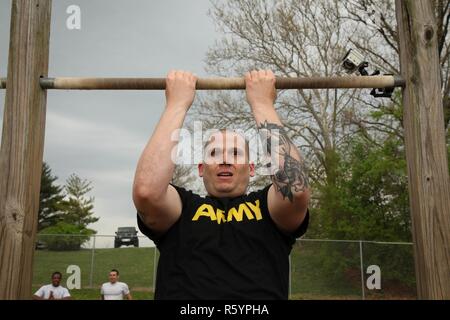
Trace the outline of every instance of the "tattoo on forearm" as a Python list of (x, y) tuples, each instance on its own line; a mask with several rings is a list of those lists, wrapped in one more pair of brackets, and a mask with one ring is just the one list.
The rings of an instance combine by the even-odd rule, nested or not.
[[(266, 145), (268, 154), (268, 155), (272, 160), (275, 155), (271, 153), (278, 153), (279, 165), (276, 171), (271, 178), (276, 188), (276, 191), (282, 194), (284, 199), (286, 197), (293, 203), (293, 197), (295, 192), (304, 192), (309, 186), (307, 174), (307, 169), (304, 163), (300, 160), (300, 156), (296, 147), (291, 141), (282, 126), (265, 121), (265, 122), (259, 125), (259, 129), (263, 140), (262, 143)], [(274, 142), (276, 150), (272, 150), (272, 143)], [(268, 166), (273, 165), (269, 163)]]

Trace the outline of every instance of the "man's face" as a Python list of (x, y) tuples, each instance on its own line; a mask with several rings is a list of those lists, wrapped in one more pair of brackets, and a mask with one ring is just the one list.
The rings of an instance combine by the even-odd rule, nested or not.
[(112, 271), (109, 274), (109, 279), (110, 283), (115, 283), (117, 282), (119, 277), (117, 273), (118, 272)]
[(244, 138), (236, 132), (229, 131), (218, 132), (210, 136), (209, 142), (205, 148), (203, 163), (199, 164), (199, 174), (203, 179), (206, 190), (210, 196), (221, 197), (234, 197), (239, 196), (245, 193), (249, 182), (250, 176), (254, 176), (254, 163), (249, 164), (249, 160), (248, 149)]
[(53, 274), (51, 281), (52, 279), (52, 284), (54, 287), (58, 287), (60, 285), (61, 277), (59, 274), (55, 274), (54, 276)]

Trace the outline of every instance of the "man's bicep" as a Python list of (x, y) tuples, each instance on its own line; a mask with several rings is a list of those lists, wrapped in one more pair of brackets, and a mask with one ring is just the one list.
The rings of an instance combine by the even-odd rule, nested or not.
[(267, 205), (271, 218), (282, 231), (289, 232), (293, 232), (301, 225), (305, 218), (308, 206), (309, 198), (309, 190), (304, 191), (304, 196), (296, 197), (291, 201), (276, 190), (273, 184), (269, 189), (267, 195)]
[(165, 194), (159, 199), (149, 199), (145, 202), (136, 205), (140, 217), (144, 225), (156, 233), (164, 233), (179, 219), (182, 209), (182, 202), (177, 190), (171, 185), (169, 185)]

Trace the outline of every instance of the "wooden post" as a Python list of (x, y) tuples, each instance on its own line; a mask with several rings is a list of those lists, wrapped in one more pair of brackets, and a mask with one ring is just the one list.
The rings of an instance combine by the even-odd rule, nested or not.
[(410, 201), (415, 258), (418, 299), (450, 299), (450, 192), (445, 137), (440, 70), (437, 42), (437, 31), (432, 0), (396, 0), (396, 7), (400, 47), (401, 72), (406, 84), (403, 95), (405, 141), (408, 170)]
[(48, 66), (51, 8), (52, 0), (12, 0), (10, 40), (8, 68), (8, 85), (6, 93), (2, 140), (0, 155), (0, 299), (29, 299), (31, 295), (32, 274), (39, 199), (43, 152), (46, 109), (46, 92), (39, 86), (39, 79), (41, 75), (47, 76)]

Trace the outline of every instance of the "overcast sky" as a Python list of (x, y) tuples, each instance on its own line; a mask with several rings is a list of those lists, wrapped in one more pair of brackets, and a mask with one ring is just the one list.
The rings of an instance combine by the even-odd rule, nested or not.
[[(53, 0), (49, 76), (142, 77), (164, 77), (170, 68), (190, 70), (201, 76), (206, 76), (203, 62), (207, 50), (218, 38), (212, 18), (206, 14), (210, 6), (209, 0), (184, 1), (180, 0), (153, 1), (149, 0)], [(131, 196), (131, 189), (136, 163), (162, 112), (164, 104), (164, 92), (114, 91), (49, 91), (48, 95), (44, 158), (62, 185), (72, 172), (92, 182), (94, 188), (91, 195), (95, 197), (95, 215), (101, 219), (91, 226), (101, 234), (113, 234), (118, 226), (136, 226), (136, 215)], [(0, 77), (6, 77), (11, 0), (0, 0)], [(81, 30), (70, 30), (65, 26), (68, 15), (65, 10), (71, 5), (78, 5), (81, 9)], [(5, 90), (0, 90), (0, 116), (3, 121)]]

